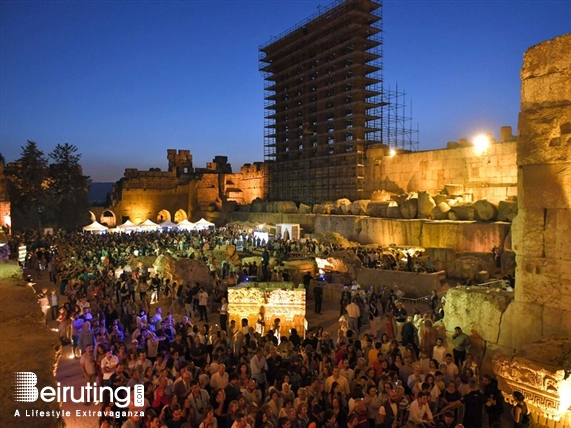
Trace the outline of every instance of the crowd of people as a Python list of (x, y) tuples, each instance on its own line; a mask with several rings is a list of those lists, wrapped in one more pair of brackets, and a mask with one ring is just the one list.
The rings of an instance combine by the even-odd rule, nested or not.
[[(367, 293), (357, 287), (345, 287), (340, 304), (340, 328), (334, 332), (324, 331), (321, 327), (310, 329), (305, 337), (295, 332), (267, 330), (262, 334), (250, 325), (222, 322), (226, 300), (222, 294), (216, 305), (220, 326), (208, 322), (213, 316), (207, 290), (199, 284), (181, 284), (176, 289), (167, 281), (142, 269), (115, 277), (115, 267), (127, 264), (134, 255), (158, 254), (166, 250), (203, 257), (206, 245), (212, 247), (233, 239), (229, 231), (196, 234), (84, 235), (52, 236), (35, 242), (28, 266), (40, 277), (46, 270), (54, 284), (54, 290), (42, 290), (41, 302), (53, 312), (45, 312), (47, 320), (57, 322), (63, 344), (69, 341), (86, 381), (117, 388), (143, 385), (145, 393), (144, 416), (115, 417), (112, 412), (99, 420), (99, 427), (236, 428), (306, 428), (331, 427), (389, 428), (426, 426), (480, 428), (486, 413), (488, 426), (496, 426), (503, 411), (502, 396), (493, 378), (481, 374), (470, 353), (468, 336), (458, 328), (450, 343), (434, 335), (435, 312), (410, 316), (398, 299), (403, 294), (396, 288)], [(297, 250), (302, 244), (278, 243), (269, 249), (281, 252), (285, 246)], [(112, 410), (116, 404), (107, 399), (97, 405), (103, 410)], [(528, 416), (523, 400), (518, 414), (521, 420)], [(336, 247), (317, 244), (319, 251), (333, 251)], [(183, 306), (173, 306), (174, 296), (182, 297)], [(65, 302), (59, 306), (59, 293)]]

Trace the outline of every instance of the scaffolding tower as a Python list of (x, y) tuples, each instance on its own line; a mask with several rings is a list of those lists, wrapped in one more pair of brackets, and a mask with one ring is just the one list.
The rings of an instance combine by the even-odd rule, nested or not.
[(264, 79), (264, 159), (267, 165), (265, 188), (267, 200), (291, 200), (308, 204), (343, 198), (355, 200), (364, 198), (365, 156), (367, 147), (373, 144), (383, 143), (392, 148), (404, 148), (403, 137), (410, 134), (400, 130), (409, 117), (403, 114), (402, 93), (383, 90), (382, 67), (382, 22), (381, 3), (370, 0), (338, 0), (259, 47), (259, 67)]

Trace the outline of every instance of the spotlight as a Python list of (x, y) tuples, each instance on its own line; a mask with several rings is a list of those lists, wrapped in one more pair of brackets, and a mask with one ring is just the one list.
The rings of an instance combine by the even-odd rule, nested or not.
[(490, 143), (490, 142), (489, 138), (485, 135), (479, 135), (474, 138), (473, 144), (474, 148), (475, 155), (482, 155), (487, 150)]

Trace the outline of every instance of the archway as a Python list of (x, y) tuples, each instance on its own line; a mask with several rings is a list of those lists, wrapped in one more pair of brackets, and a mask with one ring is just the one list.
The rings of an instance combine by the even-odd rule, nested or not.
[(171, 215), (169, 211), (165, 209), (164, 209), (160, 211), (157, 216), (157, 222), (160, 223), (164, 222), (165, 221), (170, 221), (171, 219)]
[(187, 214), (184, 210), (180, 209), (177, 211), (176, 212), (174, 218), (174, 222), (177, 223), (178, 223), (183, 220), (188, 219), (188, 215)]
[(113, 212), (109, 210), (105, 210), (102, 214), (101, 216), (100, 223), (108, 226), (109, 227), (114, 227), (117, 225), (116, 221), (116, 217), (114, 213)]

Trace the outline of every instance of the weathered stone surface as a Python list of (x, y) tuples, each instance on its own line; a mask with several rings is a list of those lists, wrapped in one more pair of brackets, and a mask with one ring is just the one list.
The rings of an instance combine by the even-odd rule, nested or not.
[(295, 202), (291, 201), (277, 201), (275, 205), (276, 211), (274, 212), (281, 213), (294, 213), (298, 212), (297, 206), (296, 206)]
[(444, 189), (444, 190), (447, 195), (454, 196), (460, 196), (463, 194), (464, 190), (464, 186), (460, 184), (445, 184)]
[(431, 212), (431, 217), (436, 220), (444, 220), (448, 219), (448, 212), (449, 212), (451, 208), (448, 204), (444, 202), (441, 202), (433, 208)]
[(459, 252), (462, 251), (476, 251), (484, 253), (489, 251), (496, 245), (503, 242), (510, 228), (509, 223), (500, 223), (496, 222), (492, 223), (462, 222), (444, 221), (426, 221), (422, 228), (421, 241), (421, 245), (425, 247), (431, 247), (452, 248)]
[(409, 196), (410, 195), (406, 193), (402, 193), (404, 194), (394, 195), (392, 198), (399, 206), (404, 203), (404, 202)]
[(154, 264), (155, 271), (160, 272), (162, 277), (170, 279), (179, 283), (190, 284), (198, 283), (209, 288), (213, 285), (213, 280), (209, 272), (207, 265), (202, 260), (186, 259), (188, 258), (175, 259), (169, 255), (162, 255), (157, 257)]
[[(518, 200), (519, 206), (526, 209), (537, 208), (537, 209), (550, 208), (564, 209), (569, 208), (571, 201), (571, 161), (558, 164), (527, 165), (521, 167), (521, 178), (518, 186), (527, 190), (522, 193), (520, 189)], [(566, 158), (571, 160), (571, 146), (568, 146), (569, 149)]]
[(571, 207), (567, 209), (547, 209), (545, 213), (545, 224), (544, 228), (545, 248), (545, 257), (554, 259), (563, 258), (569, 260), (571, 257), (565, 256), (571, 250), (571, 221)]
[[(569, 127), (571, 120), (571, 108), (562, 108), (558, 106), (545, 106), (545, 107), (522, 112), (519, 117), (519, 135), (517, 149), (518, 165), (523, 166), (533, 165), (537, 168), (542, 165), (547, 166), (565, 163), (565, 159), (569, 158), (571, 131)], [(558, 177), (544, 177), (550, 180)]]
[(448, 266), (455, 260), (456, 256), (456, 252), (451, 248), (431, 247), (427, 247), (426, 252), (430, 259), (436, 270), (448, 270)]
[(449, 196), (448, 195), (438, 194), (433, 197), (436, 205), (437, 205), (443, 202), (446, 204), (449, 198)]
[(517, 266), (516, 300), (523, 302), (535, 303), (548, 306), (554, 310), (568, 310), (571, 306), (571, 287), (569, 281), (571, 277), (571, 262), (567, 260), (546, 258), (539, 254), (535, 257), (527, 256), (516, 256)]
[(332, 213), (333, 205), (331, 202), (323, 202), (325, 203), (318, 204), (314, 204), (313, 209), (313, 214), (330, 214)]
[(512, 221), (517, 214), (517, 202), (511, 201), (500, 201), (498, 206), (498, 210), (497, 221)]
[(564, 367), (568, 361), (571, 361), (571, 338), (553, 335), (549, 337), (543, 337), (540, 339), (531, 343), (524, 345), (517, 355), (519, 357), (525, 358), (536, 362), (543, 363), (559, 368)]
[(541, 106), (557, 105), (563, 103), (568, 103), (571, 99), (571, 57), (571, 33), (544, 42), (529, 48), (524, 57), (524, 61), (521, 73), (522, 84), (521, 95), (521, 105), (523, 111)]
[(355, 215), (364, 215), (366, 214), (367, 206), (370, 201), (371, 200), (357, 200), (353, 202), (352, 202), (349, 208), (350, 214)]
[(369, 269), (362, 267), (358, 272), (356, 279), (362, 288), (366, 289), (371, 286), (375, 287), (378, 291), (382, 285), (391, 287), (398, 285), (400, 290), (404, 292), (406, 297), (411, 298), (417, 298), (429, 296), (431, 292), (434, 288), (439, 292), (443, 291), (441, 287), (440, 277), (436, 274), (419, 275), (415, 273), (399, 271), (373, 269)]
[(449, 268), (448, 274), (450, 277), (462, 279), (469, 278), (472, 280), (476, 279), (481, 271), (494, 271), (494, 261), (491, 253), (459, 253), (454, 261)]
[(524, 344), (529, 343), (540, 338), (542, 334), (542, 326), (541, 317), (543, 308), (539, 305), (533, 304), (525, 304), (520, 302), (514, 301), (508, 307), (503, 316), (500, 331), (500, 335), (498, 339), (497, 344), (501, 346), (513, 349), (519, 349)]
[(486, 288), (472, 287), (468, 290), (465, 287), (451, 288), (446, 295), (445, 316), (444, 321), (447, 331), (452, 332), (456, 326), (460, 326), (464, 332), (472, 337), (481, 337), (496, 344), (500, 334), (502, 317), (513, 299), (513, 293), (505, 292), (488, 292)]
[(336, 214), (345, 215), (349, 213), (349, 208), (351, 204), (351, 200), (344, 198), (335, 201), (333, 205), (333, 209), (332, 213)]
[(475, 220), (475, 214), (474, 207), (470, 204), (458, 204), (460, 205), (455, 205), (451, 207), (451, 211), (457, 216), (459, 220), (467, 221), (471, 221)]
[(387, 218), (397, 219), (402, 218), (402, 215), (399, 207), (397, 206), (389, 205), (388, 209), (387, 210)]
[(361, 231), (358, 236), (358, 241), (364, 244), (379, 244), (385, 246), (392, 244), (403, 245), (420, 245), (420, 239), (424, 221), (422, 220), (398, 221), (400, 220), (383, 219), (368, 217), (364, 217), (360, 223)]
[(508, 250), (504, 250), (501, 255), (501, 271), (502, 275), (510, 274), (515, 276), (516, 262), (516, 255), (514, 251)]
[(311, 207), (308, 205), (304, 204), (300, 204), (299, 209), (299, 213), (302, 214), (310, 214), (311, 212)]
[(384, 201), (388, 201), (392, 199), (393, 194), (385, 190), (376, 190), (372, 192), (371, 197), (371, 201), (378, 201), (376, 202)]
[(432, 210), (436, 205), (434, 199), (428, 192), (424, 191), (418, 191), (418, 210), (417, 217), (421, 219), (430, 218)]
[(543, 306), (543, 314), (542, 321), (543, 325), (542, 334), (545, 336), (557, 334), (564, 334), (567, 332), (571, 331), (571, 309), (555, 309), (548, 306)]
[(415, 193), (412, 195), (408, 195), (410, 196), (401, 203), (403, 204), (399, 204), (400, 211), (402, 218), (407, 219), (413, 219), (417, 217), (418, 209), (418, 198)]
[(511, 226), (512, 240), (512, 245), (514, 250), (519, 256), (526, 255), (534, 256), (538, 254), (543, 254), (545, 250), (544, 245), (544, 229), (545, 213), (543, 209), (536, 208), (532, 209), (525, 208), (520, 205), (518, 209), (518, 214), (514, 219)]
[(366, 214), (373, 217), (377, 217), (388, 218), (388, 207), (394, 207), (398, 208), (397, 203), (393, 201), (372, 201), (367, 204)]
[(473, 204), (475, 219), (481, 221), (494, 221), (497, 216), (497, 207), (486, 200), (479, 200)]

